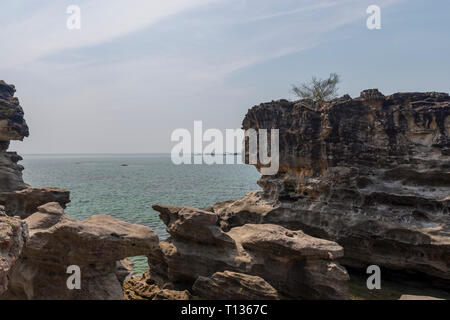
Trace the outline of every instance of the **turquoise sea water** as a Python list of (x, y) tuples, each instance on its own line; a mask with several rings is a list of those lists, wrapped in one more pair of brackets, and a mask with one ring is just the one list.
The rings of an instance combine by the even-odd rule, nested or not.
[[(250, 191), (259, 189), (256, 183), (260, 176), (253, 166), (245, 165), (173, 165), (169, 155), (159, 154), (145, 155), (24, 155), (21, 164), (25, 167), (24, 180), (32, 186), (51, 186), (64, 188), (71, 191), (71, 201), (66, 210), (67, 214), (78, 219), (84, 219), (94, 214), (105, 213), (125, 221), (150, 226), (162, 240), (167, 237), (165, 226), (160, 220), (157, 213), (151, 208), (151, 204), (160, 203), (176, 205), (187, 205), (203, 208), (220, 201), (240, 198)], [(428, 295), (450, 300), (448, 293), (436, 289), (427, 282), (399, 282), (385, 279), (382, 291), (375, 293), (366, 289), (366, 275), (351, 274), (350, 289), (353, 299), (398, 299), (402, 294)], [(135, 267), (134, 271), (138, 274), (146, 270), (148, 265), (145, 257), (132, 257)]]
[[(69, 216), (79, 219), (84, 219), (96, 214), (105, 213), (128, 222), (150, 226), (162, 240), (167, 237), (165, 226), (160, 220), (157, 213), (150, 207), (156, 203), (193, 206), (203, 208), (222, 200), (238, 199), (250, 191), (259, 189), (256, 183), (260, 175), (252, 165), (173, 165), (169, 154), (151, 154), (115, 155), (24, 155), (21, 163), (25, 168), (23, 173), (25, 182), (33, 186), (48, 186), (64, 188), (71, 192), (71, 202), (65, 211)], [(132, 259), (135, 263), (135, 272), (140, 273), (148, 268), (145, 257), (137, 257)]]

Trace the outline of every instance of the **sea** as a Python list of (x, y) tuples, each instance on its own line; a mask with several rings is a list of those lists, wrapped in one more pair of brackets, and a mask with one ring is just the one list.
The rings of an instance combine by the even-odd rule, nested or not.
[[(235, 164), (186, 164), (176, 165), (172, 163), (170, 154), (84, 154), (52, 155), (24, 155), (21, 164), (26, 168), (23, 172), (24, 181), (33, 186), (45, 186), (65, 188), (71, 192), (71, 202), (64, 211), (71, 217), (82, 220), (97, 214), (107, 214), (127, 222), (148, 226), (156, 232), (162, 241), (168, 237), (165, 226), (159, 218), (158, 212), (152, 210), (152, 205), (157, 203), (205, 208), (219, 201), (238, 199), (251, 191), (260, 189), (256, 182), (261, 176), (252, 165), (238, 164), (237, 158), (241, 155), (224, 155), (224, 157), (236, 157)], [(145, 256), (130, 258), (134, 263), (134, 273), (140, 274), (149, 268)]]
[[(158, 203), (173, 205), (181, 205), (205, 208), (219, 201), (238, 199), (251, 191), (260, 189), (256, 182), (261, 176), (253, 166), (244, 164), (222, 165), (194, 164), (176, 165), (172, 163), (170, 154), (86, 154), (53, 155), (24, 155), (21, 163), (25, 168), (23, 174), (25, 182), (33, 186), (47, 186), (65, 188), (71, 192), (71, 202), (64, 211), (70, 216), (82, 220), (96, 214), (106, 214), (131, 223), (145, 225), (153, 229), (162, 241), (168, 237), (165, 226), (159, 218), (158, 212), (152, 210), (152, 205)], [(437, 288), (427, 280), (414, 279), (402, 280), (402, 278), (383, 276), (383, 290), (369, 291), (366, 286), (367, 274), (349, 270), (351, 278), (349, 283), (351, 299), (397, 299), (403, 294), (422, 295), (450, 299), (450, 293)], [(134, 272), (137, 276), (148, 269), (147, 257), (143, 256), (131, 257), (134, 264)], [(223, 157), (235, 157), (235, 164), (239, 156), (227, 155)]]

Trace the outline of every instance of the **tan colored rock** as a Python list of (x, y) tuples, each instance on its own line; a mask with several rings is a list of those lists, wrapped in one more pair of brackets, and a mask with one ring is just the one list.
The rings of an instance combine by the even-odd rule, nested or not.
[(311, 257), (315, 259), (337, 259), (343, 257), (344, 253), (343, 248), (334, 242), (322, 239), (315, 238), (305, 234), (301, 231), (291, 231), (281, 226), (268, 224), (247, 224), (243, 226), (234, 228), (227, 233), (245, 249), (257, 252), (264, 252), (268, 255), (278, 256), (287, 259), (291, 258), (296, 259), (299, 257), (307, 258)]
[(38, 211), (39, 206), (52, 202), (58, 202), (64, 209), (70, 201), (70, 192), (61, 188), (43, 187), (28, 187), (25, 189), (12, 192), (0, 193), (0, 203), (5, 206), (6, 213), (10, 216), (18, 216), (24, 219)]
[[(148, 254), (157, 247), (158, 239), (155, 233), (146, 227), (123, 222), (105, 215), (94, 216), (83, 221), (73, 219), (65, 215), (63, 209), (70, 200), (68, 191), (62, 189), (45, 187), (33, 188), (23, 182), (22, 173), (23, 167), (17, 163), (23, 159), (14, 152), (7, 152), (11, 140), (21, 140), (29, 134), (18, 99), (14, 97), (15, 87), (0, 80), (0, 299), (123, 299), (121, 283), (129, 274), (129, 264), (118, 261), (131, 256)], [(81, 270), (81, 290), (69, 290), (66, 281), (70, 275), (66, 273), (68, 267), (74, 265), (79, 266)], [(10, 218), (17, 216), (26, 221)], [(27, 224), (30, 232), (28, 240)]]
[(280, 139), (280, 170), (275, 176), (262, 176), (258, 183), (263, 188), (263, 192), (254, 192), (235, 202), (218, 203), (207, 210), (220, 214), (220, 224), (224, 230), (249, 223), (277, 224), (292, 230), (301, 230), (310, 235), (334, 241), (345, 248), (343, 264), (358, 268), (365, 268), (369, 265), (378, 265), (384, 269), (417, 272), (438, 278), (443, 285), (450, 286), (450, 173), (450, 96), (444, 93), (402, 93), (386, 96), (375, 90), (361, 92), (361, 97), (354, 99), (337, 99), (318, 107), (304, 100), (293, 102), (284, 100), (258, 105), (249, 110), (243, 122), (243, 129), (279, 129)]
[(18, 219), (4, 216), (0, 216), (0, 295), (4, 293), (8, 288), (8, 273), (20, 255), (25, 244), (26, 244), (28, 237), (28, 230), (26, 224)]
[[(338, 264), (335, 259), (342, 257), (343, 251), (341, 247), (330, 241), (314, 238), (300, 232), (294, 232), (279, 226), (266, 224), (256, 225), (247, 225), (233, 228), (228, 232), (221, 231), (217, 219), (209, 219), (209, 228), (204, 223), (202, 227), (212, 231), (208, 234), (219, 239), (229, 238), (233, 241), (197, 241), (194, 235), (189, 239), (185, 235), (185, 229), (170, 228), (174, 225), (183, 225), (184, 221), (183, 215), (177, 215), (180, 221), (163, 219), (171, 230), (171, 237), (159, 244), (160, 251), (153, 251), (148, 257), (151, 277), (159, 286), (170, 285), (179, 290), (186, 289), (191, 291), (192, 287), (199, 277), (208, 278), (218, 272), (230, 271), (259, 277), (276, 289), (281, 296), (293, 299), (348, 299), (348, 275), (345, 269)], [(174, 211), (183, 212), (186, 208), (169, 206), (170, 210)], [(162, 210), (165, 215), (166, 209), (161, 204), (154, 209)], [(213, 215), (197, 209), (197, 214)], [(180, 235), (176, 230), (182, 230)], [(189, 212), (195, 208), (188, 208)]]
[(190, 207), (165, 206), (156, 204), (152, 206), (156, 211), (160, 212), (160, 218), (167, 226), (167, 232), (178, 239), (185, 239), (188, 241), (210, 244), (234, 245), (233, 240), (229, 237), (217, 227), (218, 221), (218, 217), (216, 214)]
[(128, 258), (127, 258), (116, 262), (116, 275), (120, 283), (123, 284), (125, 280), (131, 277), (134, 273), (133, 274), (134, 263)]
[(15, 89), (13, 85), (6, 84), (3, 80), (0, 80), (0, 141), (21, 140), (29, 135), (28, 127), (23, 117), (24, 114), (18, 99), (14, 97)]
[(195, 295), (210, 300), (276, 300), (280, 299), (277, 291), (261, 277), (228, 271), (214, 273), (211, 277), (204, 277), (200, 276), (193, 285), (193, 291)]
[[(68, 217), (64, 213), (58, 203), (50, 203), (39, 207), (39, 211), (24, 220), (30, 225), (30, 238), (20, 258), (10, 272), (10, 284), (9, 289), (1, 298), (10, 299), (123, 299), (123, 292), (117, 275), (116, 262), (128, 257), (146, 254), (155, 249), (158, 243), (158, 237), (150, 228), (124, 222), (106, 215), (93, 216), (83, 221), (79, 221)], [(78, 265), (81, 270), (81, 290), (68, 290), (66, 283), (67, 279), (70, 275), (65, 272), (70, 265)]]
[(0, 145), (0, 194), (4, 192), (11, 192), (24, 189), (26, 185), (23, 181), (22, 176), (22, 172), (24, 168), (20, 165), (18, 163), (22, 158), (14, 152), (6, 152), (7, 147), (8, 149), (9, 142), (6, 144), (3, 143), (3, 149)]
[(162, 289), (151, 280), (149, 272), (147, 271), (141, 276), (134, 276), (130, 278), (125, 281), (123, 286), (124, 292), (124, 296), (126, 300), (191, 300), (192, 296), (187, 290), (180, 291), (167, 289)]

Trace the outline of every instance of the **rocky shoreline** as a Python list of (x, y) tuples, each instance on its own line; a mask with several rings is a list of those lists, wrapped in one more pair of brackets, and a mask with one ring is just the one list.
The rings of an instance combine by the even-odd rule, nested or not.
[[(446, 291), (450, 291), (450, 96), (443, 93), (398, 93), (387, 97), (374, 89), (363, 91), (356, 100), (346, 96), (320, 106), (307, 100), (292, 102), (283, 100), (262, 104), (249, 110), (243, 122), (243, 129), (269, 129), (276, 128), (280, 130), (280, 170), (276, 176), (262, 176), (258, 183), (264, 190), (250, 193), (239, 200), (221, 202), (203, 210), (186, 207), (155, 206), (172, 237), (160, 243), (161, 253), (148, 256), (150, 270), (142, 279), (164, 288), (187, 290), (200, 298), (218, 298), (214, 292), (219, 285), (223, 288), (235, 282), (224, 275), (230, 272), (240, 272), (248, 276), (258, 276), (276, 289), (278, 298), (309, 299), (348, 299), (348, 275), (344, 266), (364, 270), (370, 265), (377, 265), (387, 272), (397, 272), (407, 279), (426, 278)], [(234, 299), (237, 292), (245, 291), (245, 286), (230, 292), (222, 288), (220, 299)], [(252, 259), (260, 262), (246, 261), (234, 248), (250, 249)], [(298, 243), (304, 245), (303, 250), (292, 252)], [(229, 234), (233, 241), (219, 242)], [(318, 246), (326, 249), (321, 253), (313, 250)], [(206, 227), (206, 216), (210, 216), (207, 230), (201, 230)], [(328, 245), (323, 245), (323, 239), (329, 240)], [(240, 243), (242, 238), (251, 243)], [(209, 233), (210, 239), (201, 238)], [(307, 279), (312, 285), (302, 281)], [(126, 290), (133, 292), (132, 286)], [(267, 267), (271, 274), (265, 273)]]
[[(21, 140), (30, 134), (13, 86), (0, 81), (0, 299), (245, 299), (350, 299), (347, 267), (364, 269), (373, 263), (386, 270), (401, 271), (413, 278), (420, 274), (436, 279), (450, 291), (450, 96), (442, 93), (402, 93), (386, 96), (375, 90), (364, 91), (355, 99), (345, 96), (322, 105), (305, 100), (293, 102), (282, 100), (259, 105), (249, 110), (243, 122), (243, 129), (280, 129), (280, 170), (276, 176), (262, 176), (258, 183), (264, 190), (253, 192), (238, 200), (221, 202), (204, 209), (158, 205), (153, 206), (166, 226), (170, 237), (162, 242), (149, 227), (127, 223), (106, 215), (96, 215), (80, 222), (65, 215), (64, 208), (70, 201), (69, 191), (56, 188), (32, 187), (23, 182), (19, 155), (7, 151), (11, 140)], [(141, 276), (129, 277), (129, 269), (119, 261), (137, 255), (148, 256), (149, 270)], [(81, 290), (71, 290), (66, 286), (67, 268), (73, 264), (81, 267)]]
[[(22, 159), (15, 152), (6, 152), (10, 140), (21, 140), (29, 134), (18, 99), (14, 97), (15, 87), (0, 81), (0, 143), (2, 147), (0, 154), (0, 299), (119, 299), (123, 299), (122, 283), (129, 274), (129, 269), (119, 261), (125, 258), (138, 255), (146, 255), (150, 251), (154, 251), (159, 242), (157, 235), (150, 228), (121, 221), (106, 215), (95, 215), (81, 222), (64, 214), (65, 205), (70, 202), (69, 191), (57, 188), (32, 188), (22, 181), (22, 167), (16, 163)], [(68, 277), (67, 268), (73, 264), (81, 268), (81, 290), (70, 290), (66, 283)]]

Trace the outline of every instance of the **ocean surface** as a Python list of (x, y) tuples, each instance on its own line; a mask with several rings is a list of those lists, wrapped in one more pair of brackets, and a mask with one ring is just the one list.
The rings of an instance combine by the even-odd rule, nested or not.
[[(107, 214), (122, 220), (151, 227), (162, 240), (168, 237), (165, 226), (160, 220), (158, 214), (151, 206), (156, 203), (191, 206), (204, 208), (219, 201), (238, 199), (251, 191), (260, 189), (256, 182), (261, 176), (253, 166), (240, 164), (228, 165), (173, 165), (169, 154), (116, 154), (112, 155), (23, 155), (24, 160), (20, 163), (25, 167), (23, 174), (25, 182), (33, 186), (47, 186), (64, 188), (71, 192), (71, 202), (65, 211), (69, 216), (79, 219), (84, 219), (96, 214)], [(135, 267), (134, 271), (139, 274), (149, 268), (145, 257), (132, 257)], [(230, 155), (226, 157), (238, 157)]]
[[(150, 226), (162, 240), (168, 237), (165, 226), (160, 220), (157, 212), (152, 209), (152, 204), (159, 203), (175, 205), (185, 205), (203, 208), (220, 201), (240, 198), (250, 191), (260, 189), (256, 182), (261, 176), (252, 165), (173, 165), (169, 154), (117, 155), (24, 155), (21, 164), (25, 167), (23, 180), (33, 186), (48, 186), (65, 188), (71, 192), (71, 202), (65, 211), (69, 216), (79, 219), (84, 219), (96, 214), (105, 213), (125, 221)], [(366, 286), (366, 274), (351, 273), (350, 290), (352, 299), (397, 299), (403, 294), (423, 295), (450, 299), (450, 294), (436, 288), (427, 281), (407, 281), (383, 278), (383, 289), (378, 292), (369, 291)], [(142, 256), (132, 258), (135, 265), (134, 271), (137, 275), (148, 269), (147, 258)]]

